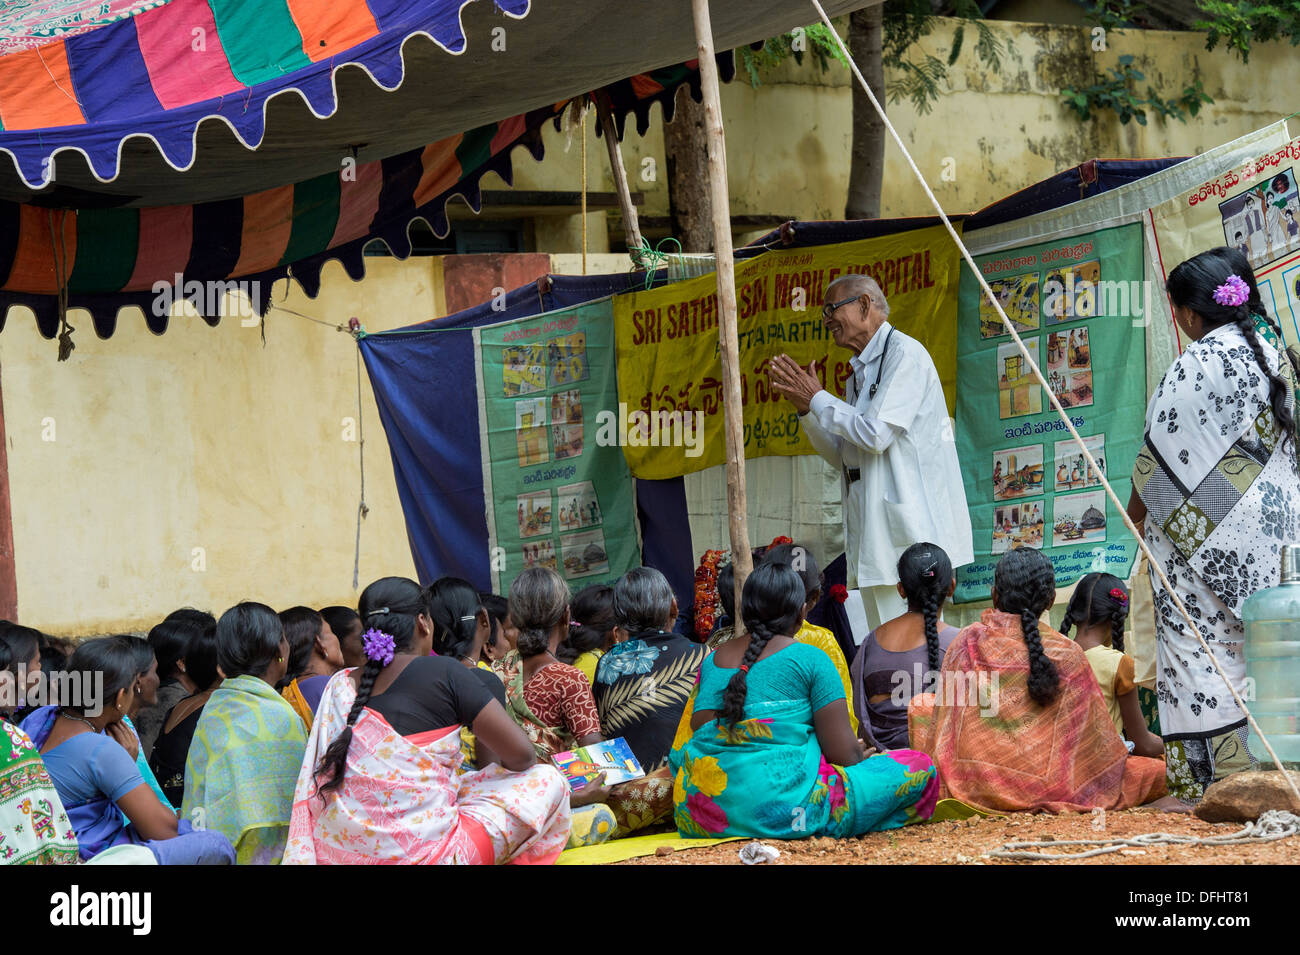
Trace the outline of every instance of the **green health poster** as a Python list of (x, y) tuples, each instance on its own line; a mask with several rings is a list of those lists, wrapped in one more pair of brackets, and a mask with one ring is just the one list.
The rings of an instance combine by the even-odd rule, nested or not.
[(1091, 468), (968, 268), (963, 271), (958, 307), (958, 387), (956, 437), (973, 529), (975, 561), (958, 571), (956, 602), (987, 600), (997, 560), (1008, 550), (1024, 546), (1041, 549), (1053, 560), (1058, 588), (1067, 586), (1091, 571), (1106, 571), (1126, 580), (1138, 549), (1099, 482), (1100, 469), (1123, 502), (1129, 498), (1131, 469), (1142, 438), (1146, 403), (1144, 297), (1141, 225), (1136, 222), (975, 257), (978, 266), (1098, 465)]
[(475, 329), (480, 423), (483, 435), (483, 472), (494, 592), (505, 594), (514, 578), (525, 569), (540, 565), (560, 571), (575, 592), (588, 584), (610, 582), (640, 563), (633, 483), (618, 443), (597, 444), (602, 410), (611, 415), (618, 406), (611, 303), (606, 301)]

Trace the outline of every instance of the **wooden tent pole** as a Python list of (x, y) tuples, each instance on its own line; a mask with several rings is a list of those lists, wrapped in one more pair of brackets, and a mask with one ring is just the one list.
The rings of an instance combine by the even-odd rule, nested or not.
[(692, 0), (693, 15), (705, 112), (709, 178), (717, 276), (721, 370), (723, 387), (730, 540), (735, 578), (735, 607), (739, 617), (743, 583), (753, 568), (747, 525), (746, 477), (743, 432), (743, 410), (740, 385), (736, 293), (724, 132), (720, 102), (720, 84), (715, 57), (708, 0)]
[(624, 230), (629, 252), (635, 265), (641, 266), (638, 250), (643, 246), (637, 213), (631, 197), (628, 180), (615, 125), (607, 97), (601, 90), (593, 94), (601, 128), (606, 144), (613, 176), (622, 211)]

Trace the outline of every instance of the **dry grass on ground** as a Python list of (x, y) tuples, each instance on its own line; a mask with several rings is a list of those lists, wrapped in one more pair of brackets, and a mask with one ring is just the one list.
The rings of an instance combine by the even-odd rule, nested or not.
[[(1121, 838), (1154, 832), (1204, 837), (1238, 832), (1240, 824), (1210, 824), (1187, 814), (1128, 810), (1105, 813), (1103, 829), (1101, 817), (1085, 814), (1050, 815), (1017, 813), (1001, 818), (977, 818), (965, 821), (927, 824), (845, 840), (821, 838), (785, 842), (769, 840), (782, 854), (775, 864), (974, 864), (997, 865), (1020, 864), (1062, 865), (1058, 862), (1019, 863), (987, 858), (983, 855), (1011, 841)], [(1300, 835), (1276, 842), (1216, 847), (1178, 845), (1129, 849), (1085, 860), (1078, 864), (1127, 864), (1150, 865), (1181, 864), (1300, 864)], [(696, 865), (739, 864), (738, 852), (745, 843), (740, 841), (630, 860), (625, 865)]]

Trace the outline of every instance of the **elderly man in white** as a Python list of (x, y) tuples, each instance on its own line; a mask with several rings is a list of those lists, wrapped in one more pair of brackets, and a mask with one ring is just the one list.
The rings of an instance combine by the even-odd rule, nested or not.
[(852, 274), (838, 278), (827, 289), (822, 319), (837, 346), (853, 351), (853, 374), (846, 383), (846, 401), (823, 390), (812, 363), (806, 370), (785, 354), (771, 361), (771, 381), (799, 411), (801, 425), (817, 452), (841, 471), (849, 589), (859, 588), (870, 628), (908, 612), (898, 587), (897, 561), (904, 549), (917, 542), (935, 543), (946, 551), (954, 568), (973, 561), (972, 531), (959, 464), (940, 380), (925, 346), (888, 324), (889, 305), (878, 284), (868, 276)]

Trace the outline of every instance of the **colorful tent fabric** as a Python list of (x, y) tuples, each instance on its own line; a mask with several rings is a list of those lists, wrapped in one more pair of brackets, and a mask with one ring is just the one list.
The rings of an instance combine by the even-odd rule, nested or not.
[[(509, 180), (510, 151), (521, 144), (540, 158), (540, 124), (557, 118), (568, 100), (591, 90), (608, 89), (620, 133), (630, 112), (644, 131), (654, 101), (669, 107), (677, 86), (699, 81), (688, 60), (696, 51), (688, 4), (617, 4), (584, 0), (140, 0), (32, 0), (0, 7), (0, 149), (12, 162), (0, 161), (0, 312), (18, 304), (32, 307), (47, 338), (58, 332), (60, 305), (90, 309), (99, 335), (112, 334), (118, 307), (145, 307), (154, 332), (166, 329), (166, 315), (153, 315), (157, 283), (202, 283), (208, 297), (221, 298), (207, 283), (243, 280), (257, 310), (264, 310), (270, 283), (290, 273), (312, 291), (324, 260), (339, 257), (354, 278), (362, 272), (361, 248), (374, 237), (407, 254), (406, 225), (419, 216), (445, 235), (444, 203), (461, 194), (477, 209), (479, 179), (490, 170)], [(745, 4), (714, 4), (713, 25), (718, 50), (764, 39), (807, 21), (809, 12), (781, 0), (752, 0)], [(825, 5), (833, 15), (865, 5), (868, 0), (833, 0)], [(681, 29), (663, 29), (666, 14), (679, 19)], [(212, 302), (194, 304), (210, 316)]]

